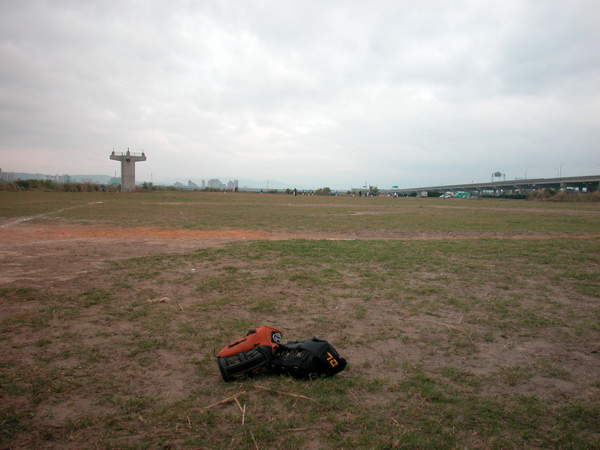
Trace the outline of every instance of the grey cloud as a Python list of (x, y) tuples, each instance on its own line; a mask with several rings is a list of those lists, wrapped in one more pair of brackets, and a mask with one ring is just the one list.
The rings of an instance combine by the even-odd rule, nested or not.
[[(351, 186), (369, 180), (380, 185), (445, 183), (487, 178), (492, 168), (521, 174), (527, 167), (549, 177), (560, 163), (597, 172), (599, 131), (596, 118), (600, 112), (600, 35), (594, 19), (599, 9), (595, 2), (462, 1), (457, 2), (427, 1), (417, 7), (411, 2), (253, 2), (23, 2), (0, 5), (0, 165), (4, 170), (58, 171), (111, 173), (115, 169), (106, 156), (114, 145), (144, 148), (151, 158), (139, 168), (141, 178), (153, 173), (168, 177), (207, 177), (218, 174), (257, 179), (275, 178), (308, 185)], [(36, 167), (26, 167), (25, 151), (36, 153)]]

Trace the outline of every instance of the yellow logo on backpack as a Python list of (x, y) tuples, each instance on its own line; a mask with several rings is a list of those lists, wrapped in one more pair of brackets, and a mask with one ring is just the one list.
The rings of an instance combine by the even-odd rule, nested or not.
[(331, 367), (335, 368), (339, 363), (330, 352), (327, 352), (327, 360), (331, 366)]

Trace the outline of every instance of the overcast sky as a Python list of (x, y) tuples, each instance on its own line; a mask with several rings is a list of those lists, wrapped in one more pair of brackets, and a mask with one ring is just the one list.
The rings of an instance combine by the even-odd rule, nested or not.
[(575, 1), (321, 1), (56, 1), (38, 2), (0, 1), (0, 169), (7, 171), (55, 173), (113, 174), (119, 163), (107, 159), (113, 148), (145, 151), (149, 160), (137, 165), (138, 181), (149, 180), (224, 177), (278, 181), (306, 186), (357, 187), (366, 182), (383, 187), (401, 187), (489, 180), (492, 171), (506, 172), (507, 177), (556, 177), (562, 165), (562, 175), (600, 174), (600, 1)]

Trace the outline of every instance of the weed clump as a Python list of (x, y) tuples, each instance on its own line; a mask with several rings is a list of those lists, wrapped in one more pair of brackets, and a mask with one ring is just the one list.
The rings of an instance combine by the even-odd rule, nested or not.
[(528, 199), (531, 200), (536, 200), (560, 202), (580, 202), (587, 201), (596, 202), (600, 201), (600, 191), (589, 192), (557, 191), (553, 189), (541, 189), (530, 193)]

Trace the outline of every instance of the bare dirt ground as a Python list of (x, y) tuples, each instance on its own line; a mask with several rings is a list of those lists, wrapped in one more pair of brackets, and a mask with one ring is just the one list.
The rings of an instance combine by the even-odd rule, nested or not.
[[(173, 241), (212, 241), (310, 239), (350, 240), (355, 239), (429, 240), (468, 239), (483, 239), (487, 238), (506, 239), (545, 239), (566, 238), (583, 239), (600, 237), (600, 233), (547, 233), (529, 232), (525, 233), (503, 232), (451, 232), (384, 230), (371, 230), (343, 233), (286, 233), (240, 229), (195, 230), (189, 229), (149, 227), (84, 226), (78, 225), (41, 225), (35, 226), (18, 224), (3, 229), (0, 233), (0, 245), (27, 244), (57, 240), (65, 242), (76, 240), (80, 241), (96, 239), (113, 240), (127, 240), (154, 241), (166, 243)], [(195, 242), (182, 245), (193, 247)]]
[(540, 233), (464, 232), (460, 233), (442, 232), (423, 232), (376, 230), (339, 234), (333, 233), (281, 233), (240, 229), (207, 230), (169, 229), (154, 227), (129, 227), (64, 225), (27, 225), (20, 221), (15, 221), (0, 231), (0, 285), (19, 280), (25, 280), (39, 288), (55, 281), (64, 281), (101, 268), (106, 262), (139, 256), (169, 253), (182, 253), (201, 248), (213, 248), (237, 241), (303, 239), (350, 240), (458, 240), (492, 238), (497, 239), (552, 239), (556, 238), (587, 239), (600, 237), (600, 233)]

